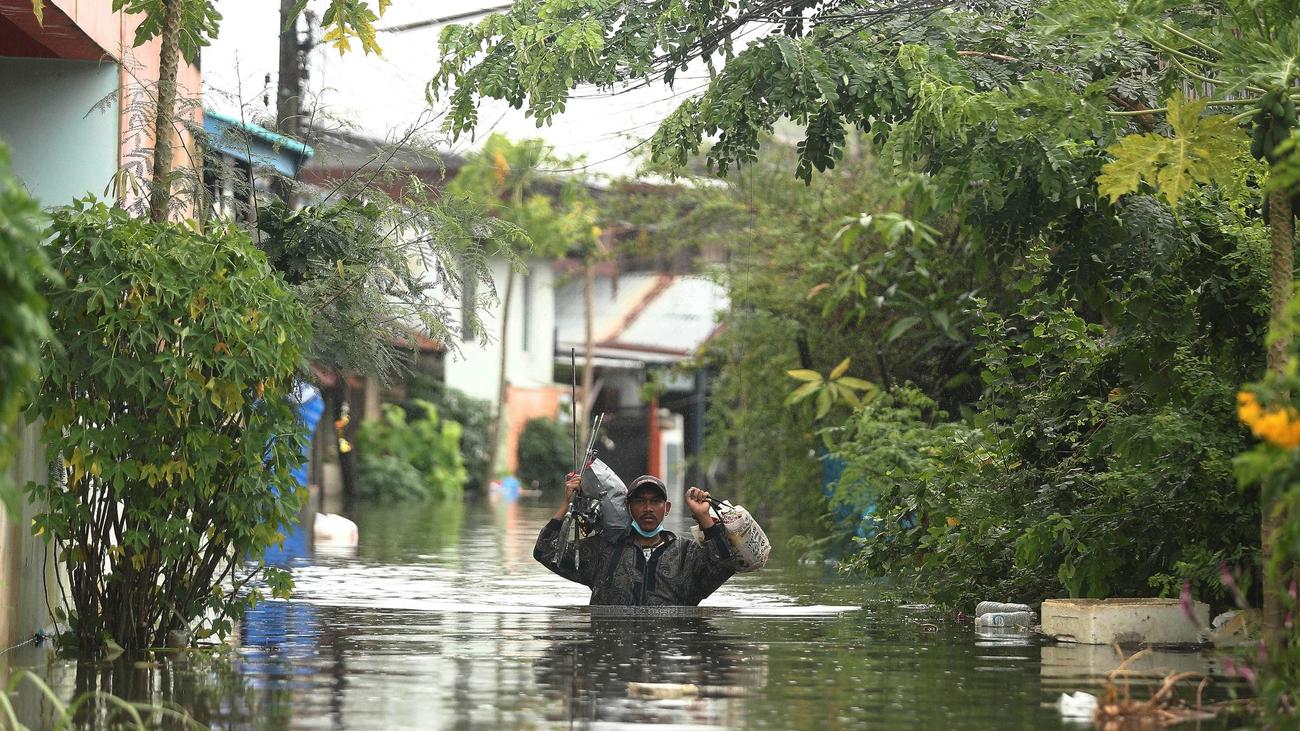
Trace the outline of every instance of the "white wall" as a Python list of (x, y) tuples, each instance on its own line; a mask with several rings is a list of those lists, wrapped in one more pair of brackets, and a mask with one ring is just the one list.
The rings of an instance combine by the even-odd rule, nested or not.
[[(119, 107), (115, 99), (100, 112), (92, 108), (119, 87), (118, 65), (110, 63), (0, 57), (0, 138), (11, 151), (12, 170), (43, 207), (66, 204), (88, 192), (101, 193), (117, 169), (119, 156)], [(23, 501), (21, 515), (10, 516), (0, 507), (0, 645), (7, 647), (26, 639), (50, 622), (47, 607), (59, 604), (53, 570), (56, 565), (42, 540), (30, 535), (30, 519), (39, 508)], [(21, 429), (22, 438), (8, 475), (16, 485), (46, 478), (44, 449), (33, 426)]]
[(43, 207), (66, 204), (90, 191), (101, 195), (117, 169), (119, 156), (119, 105), (115, 99), (101, 111), (93, 110), (96, 105), (118, 89), (119, 67), (114, 63), (0, 57), (0, 138), (10, 149), (14, 172)]
[[(507, 356), (507, 380), (514, 386), (528, 388), (549, 385), (553, 380), (554, 346), (554, 278), (550, 262), (544, 259), (529, 260), (527, 276), (531, 281), (525, 287), (525, 275), (515, 272), (515, 287), (505, 344), (509, 349)], [(483, 317), (483, 330), (488, 336), (487, 341), (481, 333), (471, 341), (460, 340), (460, 354), (449, 354), (446, 369), (446, 383), (477, 398), (495, 402), (498, 388), (501, 339), (501, 310), (505, 297), (507, 264), (504, 260), (494, 259), (489, 263), (501, 303)], [(528, 326), (528, 348), (524, 349), (525, 319)]]

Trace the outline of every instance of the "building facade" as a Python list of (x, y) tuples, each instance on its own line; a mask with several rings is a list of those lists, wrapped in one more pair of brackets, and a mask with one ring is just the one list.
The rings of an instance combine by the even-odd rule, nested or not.
[[(149, 104), (158, 75), (158, 41), (132, 48), (139, 17), (112, 10), (113, 0), (45, 0), (42, 20), (36, 18), (31, 0), (0, 0), (0, 140), (11, 150), (14, 173), (43, 207), (59, 206), (88, 195), (118, 198), (129, 206), (144, 201), (122, 182), (132, 176), (147, 180), (153, 143), (153, 107)], [(8, 516), (0, 506), (0, 646), (7, 647), (28, 638), (50, 623), (48, 608), (59, 604), (48, 551), (42, 540), (29, 535), (34, 506), (24, 504), (21, 515)], [(9, 472), (16, 485), (47, 478), (43, 447), (34, 428), (28, 426)], [(182, 98), (197, 99), (199, 69), (183, 65), (178, 80)], [(187, 135), (178, 129), (175, 142), (187, 143)], [(198, 119), (196, 105), (187, 117)]]

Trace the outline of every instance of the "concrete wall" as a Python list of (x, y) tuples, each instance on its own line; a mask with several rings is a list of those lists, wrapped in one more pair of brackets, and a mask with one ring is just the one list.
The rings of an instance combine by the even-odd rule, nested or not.
[(526, 423), (533, 418), (557, 419), (559, 412), (560, 398), (563, 388), (551, 386), (538, 388), (523, 388), (512, 386), (508, 390), (507, 398), (508, 420), (505, 448), (505, 467), (508, 472), (515, 473), (518, 467), (518, 450), (519, 438)]
[[(45, 628), (51, 621), (47, 608), (60, 605), (53, 556), (42, 540), (31, 535), (30, 525), (36, 510), (24, 500), (20, 515), (10, 516), (0, 507), (0, 646), (9, 647), (29, 638), (39, 629)], [(44, 482), (49, 474), (44, 462), (43, 447), (38, 441), (36, 428), (29, 427), (20, 431), (22, 437), (16, 456), (9, 470), (10, 479), (20, 487), (30, 481)]]
[(14, 172), (43, 206), (62, 205), (90, 192), (100, 195), (117, 169), (119, 150), (119, 119), (117, 101), (112, 102), (103, 112), (92, 110), (95, 105), (118, 89), (119, 73), (117, 64), (79, 61), (8, 58), (0, 58), (0, 89), (4, 89), (4, 103), (0, 105), (0, 138), (10, 147)]
[[(509, 325), (504, 344), (509, 350), (507, 357), (507, 379), (511, 386), (528, 389), (550, 385), (553, 381), (554, 343), (554, 279), (548, 260), (536, 259), (529, 262), (528, 276), (531, 281), (525, 286), (524, 275), (515, 273), (515, 289)], [(483, 318), (484, 331), (490, 336), (487, 341), (481, 336), (459, 343), (462, 353), (448, 357), (446, 364), (446, 381), (449, 386), (459, 389), (475, 397), (496, 403), (500, 367), (501, 327), (500, 323), (501, 303)], [(500, 297), (504, 303), (507, 265), (503, 260), (495, 260), (491, 263), (492, 275)], [(528, 326), (527, 347), (525, 350), (525, 320)]]
[[(0, 89), (4, 89), (4, 103), (0, 105), (0, 136), (11, 150), (14, 173), (43, 206), (60, 205), (91, 192), (100, 194), (116, 172), (120, 147), (118, 105), (114, 101), (102, 111), (91, 111), (96, 104), (119, 88), (119, 69), (116, 63), (38, 59), (0, 58)], [(52, 571), (54, 564), (43, 541), (31, 536), (30, 524), (35, 508), (24, 503), (21, 515), (0, 517), (0, 645), (11, 646), (49, 624), (48, 607), (58, 605)], [(35, 429), (26, 428), (9, 475), (16, 485), (45, 478), (43, 447), (37, 440)]]

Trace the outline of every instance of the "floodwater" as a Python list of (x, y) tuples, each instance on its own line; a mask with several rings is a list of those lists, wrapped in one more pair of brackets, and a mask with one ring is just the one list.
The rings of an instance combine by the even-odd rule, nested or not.
[[(536, 503), (368, 506), (357, 515), (361, 539), (354, 551), (324, 551), (292, 562), (297, 587), (292, 601), (265, 603), (249, 615), (235, 651), (162, 656), (153, 663), (76, 664), (29, 646), (0, 659), (0, 675), (25, 667), (46, 680), (64, 700), (96, 686), (125, 697), (178, 704), (203, 727), (237, 729), (622, 729), (634, 726), (665, 730), (744, 729), (1080, 729), (1091, 725), (1063, 720), (1054, 703), (1062, 691), (1099, 690), (1101, 673), (1115, 665), (1110, 649), (1048, 647), (1022, 640), (980, 640), (972, 628), (928, 607), (879, 601), (870, 585), (840, 577), (830, 566), (801, 564), (779, 553), (764, 571), (735, 577), (699, 609), (653, 615), (586, 608), (587, 590), (550, 574), (530, 558), (534, 539), (555, 506)], [(51, 726), (53, 706), (28, 682), (13, 698), (21, 722), (33, 729)], [(645, 699), (630, 696), (629, 683), (696, 684), (712, 695)], [(1153, 669), (1208, 669), (1210, 660), (1195, 653), (1160, 657)], [(103, 727), (106, 710), (82, 720), (85, 727)], [(1137, 679), (1133, 696), (1147, 697), (1150, 687)]]

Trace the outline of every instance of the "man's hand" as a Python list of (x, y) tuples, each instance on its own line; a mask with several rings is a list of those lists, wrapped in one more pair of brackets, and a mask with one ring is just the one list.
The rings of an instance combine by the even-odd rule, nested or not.
[(571, 472), (566, 475), (565, 492), (564, 500), (558, 511), (553, 517), (556, 519), (563, 519), (566, 514), (574, 493), (581, 486), (581, 479), (580, 475)]
[(712, 526), (716, 521), (710, 513), (709, 493), (697, 487), (691, 486), (685, 494), (688, 508), (701, 529), (706, 529)]

